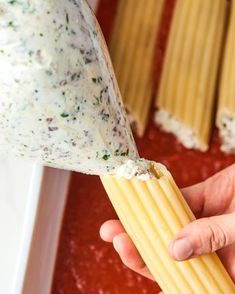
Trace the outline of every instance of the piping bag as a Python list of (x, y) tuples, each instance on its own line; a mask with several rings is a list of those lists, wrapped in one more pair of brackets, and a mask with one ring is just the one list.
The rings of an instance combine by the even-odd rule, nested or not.
[[(235, 289), (233, 283), (215, 254), (190, 261), (178, 263), (170, 258), (167, 246), (175, 234), (194, 218), (169, 172), (162, 165), (139, 158), (138, 153), (125, 112), (106, 46), (97, 21), (85, 0), (49, 0), (45, 1), (33, 0), (20, 0), (12, 1), (0, 0), (0, 147), (3, 151), (50, 166), (90, 174), (99, 175), (111, 201), (124, 226), (154, 277), (165, 293), (235, 293)], [(221, 282), (217, 283), (215, 277)]]
[(128, 159), (138, 159), (138, 154), (127, 119), (106, 46), (95, 17), (87, 4), (85, 0), (50, 0), (46, 1), (32, 0), (6, 1), (0, 0), (0, 94), (0, 146), (9, 152), (27, 158), (31, 158), (48, 166), (57, 167), (85, 173), (101, 175), (113, 172)]

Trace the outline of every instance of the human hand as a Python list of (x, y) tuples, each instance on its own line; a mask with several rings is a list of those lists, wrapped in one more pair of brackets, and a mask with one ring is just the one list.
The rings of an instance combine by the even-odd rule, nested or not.
[[(198, 219), (189, 224), (181, 231), (176, 235), (169, 246), (169, 254), (176, 260), (184, 260), (204, 254), (216, 251), (224, 265), (235, 282), (235, 164), (234, 164), (202, 182), (190, 187), (181, 190), (187, 202)], [(138, 273), (148, 278), (154, 279), (139, 254), (131, 240), (118, 220), (109, 220), (102, 225), (100, 229), (101, 238), (105, 241), (112, 242), (122, 261), (126, 266)]]

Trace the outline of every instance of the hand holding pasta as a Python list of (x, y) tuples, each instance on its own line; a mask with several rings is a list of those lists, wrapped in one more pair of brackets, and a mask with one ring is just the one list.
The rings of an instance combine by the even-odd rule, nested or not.
[[(218, 253), (222, 261), (233, 280), (235, 281), (235, 203), (234, 199), (235, 193), (235, 165), (232, 165), (211, 177), (205, 181), (193, 186), (183, 189), (182, 191), (185, 198), (194, 213), (198, 219), (187, 225), (177, 234), (169, 245), (169, 252), (172, 258), (176, 260), (185, 260), (190, 258), (219, 250)], [(114, 247), (119, 254), (124, 264), (133, 270), (146, 277), (153, 279), (151, 275), (129, 237), (121, 224), (118, 220), (109, 220), (102, 225), (100, 232), (102, 239), (108, 242), (113, 242)]]

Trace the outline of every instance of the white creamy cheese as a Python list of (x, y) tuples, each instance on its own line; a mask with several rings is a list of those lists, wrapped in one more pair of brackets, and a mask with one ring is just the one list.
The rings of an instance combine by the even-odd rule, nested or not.
[(149, 169), (150, 168), (149, 161), (143, 159), (139, 159), (134, 161), (133, 160), (129, 160), (118, 168), (117, 171), (116, 175), (119, 177), (123, 177), (127, 179), (132, 179), (133, 177), (137, 177), (142, 180), (149, 180), (152, 176)]
[(221, 117), (221, 121), (219, 123), (219, 133), (222, 140), (221, 150), (227, 153), (235, 153), (235, 118), (231, 115), (226, 114), (228, 113), (222, 113), (220, 117)]
[(155, 122), (159, 124), (162, 128), (165, 131), (174, 134), (185, 147), (191, 149), (193, 148), (198, 149), (203, 149), (195, 133), (189, 128), (181, 123), (167, 112), (164, 110), (157, 110), (155, 114)]
[(153, 161), (146, 160), (142, 158), (135, 160), (128, 160), (122, 165), (117, 169), (116, 175), (119, 177), (123, 177), (130, 180), (131, 179), (135, 177), (136, 177), (141, 180), (146, 181), (147, 181), (155, 177), (159, 178), (166, 174), (168, 172), (165, 166), (159, 163), (157, 163)]
[(47, 165), (88, 173), (100, 175), (113, 172), (129, 158), (134, 159), (138, 158), (138, 154), (124, 110), (107, 51), (98, 26), (85, 0), (0, 0), (0, 142), (0, 146), (16, 154), (38, 160)]

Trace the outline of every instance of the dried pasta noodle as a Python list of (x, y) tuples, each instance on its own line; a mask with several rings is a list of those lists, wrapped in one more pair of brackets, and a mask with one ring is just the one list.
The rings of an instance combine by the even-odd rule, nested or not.
[(187, 204), (169, 172), (161, 164), (154, 164), (154, 170), (155, 176), (148, 180), (144, 181), (136, 177), (129, 180), (123, 177), (113, 176), (102, 176), (101, 179), (108, 195), (122, 223), (152, 274), (165, 294), (180, 294), (184, 293), (191, 294), (210, 294), (235, 293), (235, 286), (215, 253), (181, 262), (174, 261), (169, 255), (168, 248), (170, 242), (176, 233), (180, 231), (184, 226), (195, 219), (193, 214)]
[(152, 65), (157, 34), (164, 0), (149, 0), (145, 1), (125, 0), (120, 0), (119, 3), (110, 46), (110, 51), (111, 57), (124, 103), (128, 111), (131, 122), (135, 125), (138, 136), (143, 136), (145, 130), (152, 98)]
[(203, 151), (207, 150), (211, 131), (213, 113), (213, 109), (215, 101), (215, 89), (223, 37), (227, 8), (227, 0), (199, 0), (195, 1), (181, 0), (177, 0), (164, 63), (162, 76), (156, 101), (157, 110), (155, 116), (155, 121), (166, 131), (175, 134), (181, 143), (188, 148), (194, 148)]

